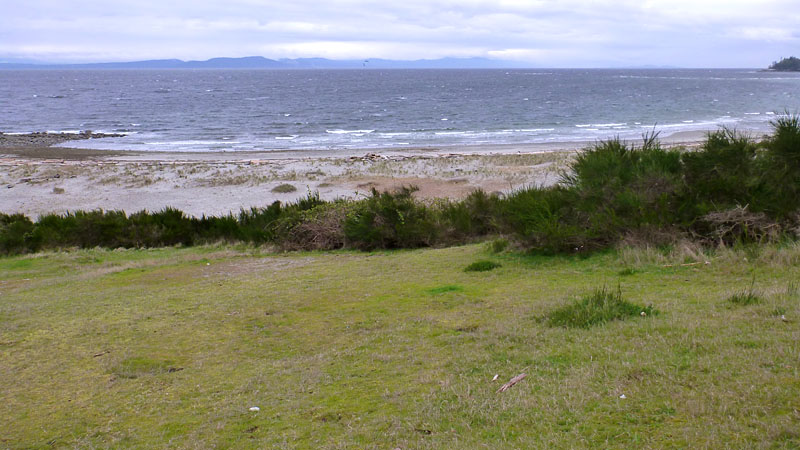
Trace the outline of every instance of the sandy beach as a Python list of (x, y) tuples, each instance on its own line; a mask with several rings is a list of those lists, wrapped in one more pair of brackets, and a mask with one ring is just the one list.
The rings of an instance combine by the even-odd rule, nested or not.
[[(90, 135), (0, 135), (0, 211), (37, 217), (43, 214), (96, 209), (134, 211), (146, 210), (155, 211), (170, 206), (195, 216), (222, 215), (253, 207), (264, 207), (278, 200), (284, 203), (317, 191), (323, 199), (352, 198), (368, 195), (371, 189), (388, 190), (411, 185), (419, 187), (417, 196), (422, 199), (445, 198), (459, 199), (476, 189), (505, 193), (525, 186), (554, 184), (573, 154), (591, 143), (567, 143), (395, 149), (383, 151), (353, 150), (332, 156), (321, 151), (289, 152), (228, 152), (184, 153), (107, 151), (52, 146), (76, 139), (95, 138)], [(704, 135), (690, 132), (663, 140), (666, 145), (695, 145)]]

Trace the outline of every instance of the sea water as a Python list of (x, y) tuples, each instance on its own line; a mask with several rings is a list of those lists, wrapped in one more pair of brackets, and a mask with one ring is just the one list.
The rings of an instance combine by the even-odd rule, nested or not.
[(0, 71), (0, 131), (11, 132), (88, 130), (123, 133), (125, 137), (75, 142), (66, 145), (107, 149), (174, 151), (333, 151), (351, 149), (449, 148), (468, 145), (522, 144), (583, 142), (616, 137), (632, 140), (653, 129), (665, 136), (681, 131), (711, 130), (724, 126), (757, 133), (768, 131), (770, 121), (782, 113), (800, 111), (800, 74), (765, 72), (754, 70), (600, 70), (553, 69), (477, 70), (364, 70), (54, 70)]

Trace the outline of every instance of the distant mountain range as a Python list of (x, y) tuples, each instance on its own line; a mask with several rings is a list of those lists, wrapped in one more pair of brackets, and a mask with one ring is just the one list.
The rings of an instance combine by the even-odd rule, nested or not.
[(128, 62), (92, 63), (76, 64), (28, 63), (12, 62), (0, 63), (0, 69), (467, 69), (490, 68), (526, 68), (531, 66), (523, 63), (482, 58), (448, 58), (410, 61), (377, 59), (353, 60), (333, 60), (322, 58), (281, 59), (275, 60), (257, 56), (233, 58), (222, 57), (201, 61), (185, 61), (176, 59), (151, 60)]

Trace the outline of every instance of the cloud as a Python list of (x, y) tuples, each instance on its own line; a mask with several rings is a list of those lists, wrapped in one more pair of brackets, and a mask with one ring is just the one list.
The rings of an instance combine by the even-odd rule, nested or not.
[(661, 64), (708, 67), (721, 66), (761, 66), (798, 46), (800, 39), (792, 24), (800, 23), (800, 10), (793, 1), (779, 0), (617, 0), (496, 0), (407, 0), (396, 2), (369, 0), (290, 1), (254, 0), (205, 1), (201, 0), (75, 0), (68, 2), (52, 0), (27, 0), (6, 5), (0, 19), (0, 58), (33, 58), (66, 61), (87, 61), (162, 58), (202, 59), (218, 56), (236, 56), (360, 58), (371, 57), (412, 59), (454, 56), (478, 56), (525, 61), (542, 66), (568, 66)]

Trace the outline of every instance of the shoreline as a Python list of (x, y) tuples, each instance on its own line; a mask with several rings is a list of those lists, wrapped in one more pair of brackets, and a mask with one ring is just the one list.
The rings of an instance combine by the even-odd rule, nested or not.
[[(525, 145), (509, 144), (377, 150), (373, 149), (351, 150), (333, 154), (329, 151), (287, 152), (137, 152), (72, 148), (53, 146), (31, 146), (13, 147), (0, 138), (0, 188), (7, 194), (0, 197), (0, 213), (22, 213), (32, 218), (47, 214), (81, 210), (121, 210), (131, 214), (144, 209), (154, 211), (173, 206), (191, 216), (236, 214), (240, 209), (266, 207), (275, 201), (290, 202), (316, 191), (324, 199), (364, 197), (373, 189), (390, 190), (413, 184), (420, 189), (414, 195), (422, 199), (461, 199), (478, 188), (488, 192), (506, 193), (525, 186), (554, 184), (574, 154), (594, 142)], [(695, 147), (706, 134), (690, 132), (660, 140), (666, 146)]]
[[(116, 137), (120, 135), (83, 131), (76, 133), (58, 133), (38, 132), (22, 134), (6, 134), (0, 131), (0, 155), (24, 158), (59, 159), (105, 158), (110, 157), (128, 160), (239, 160), (249, 159), (280, 160), (286, 159), (355, 158), (371, 154), (389, 157), (415, 157), (420, 156), (514, 154), (561, 152), (571, 152), (581, 150), (601, 140), (560, 141), (546, 142), (425, 146), (325, 149), (278, 149), (186, 151), (174, 150), (136, 150), (88, 148), (69, 145), (80, 141)], [(708, 130), (674, 132), (659, 139), (667, 147), (677, 146), (694, 147), (703, 142)], [(641, 138), (621, 140), (636, 143)]]

